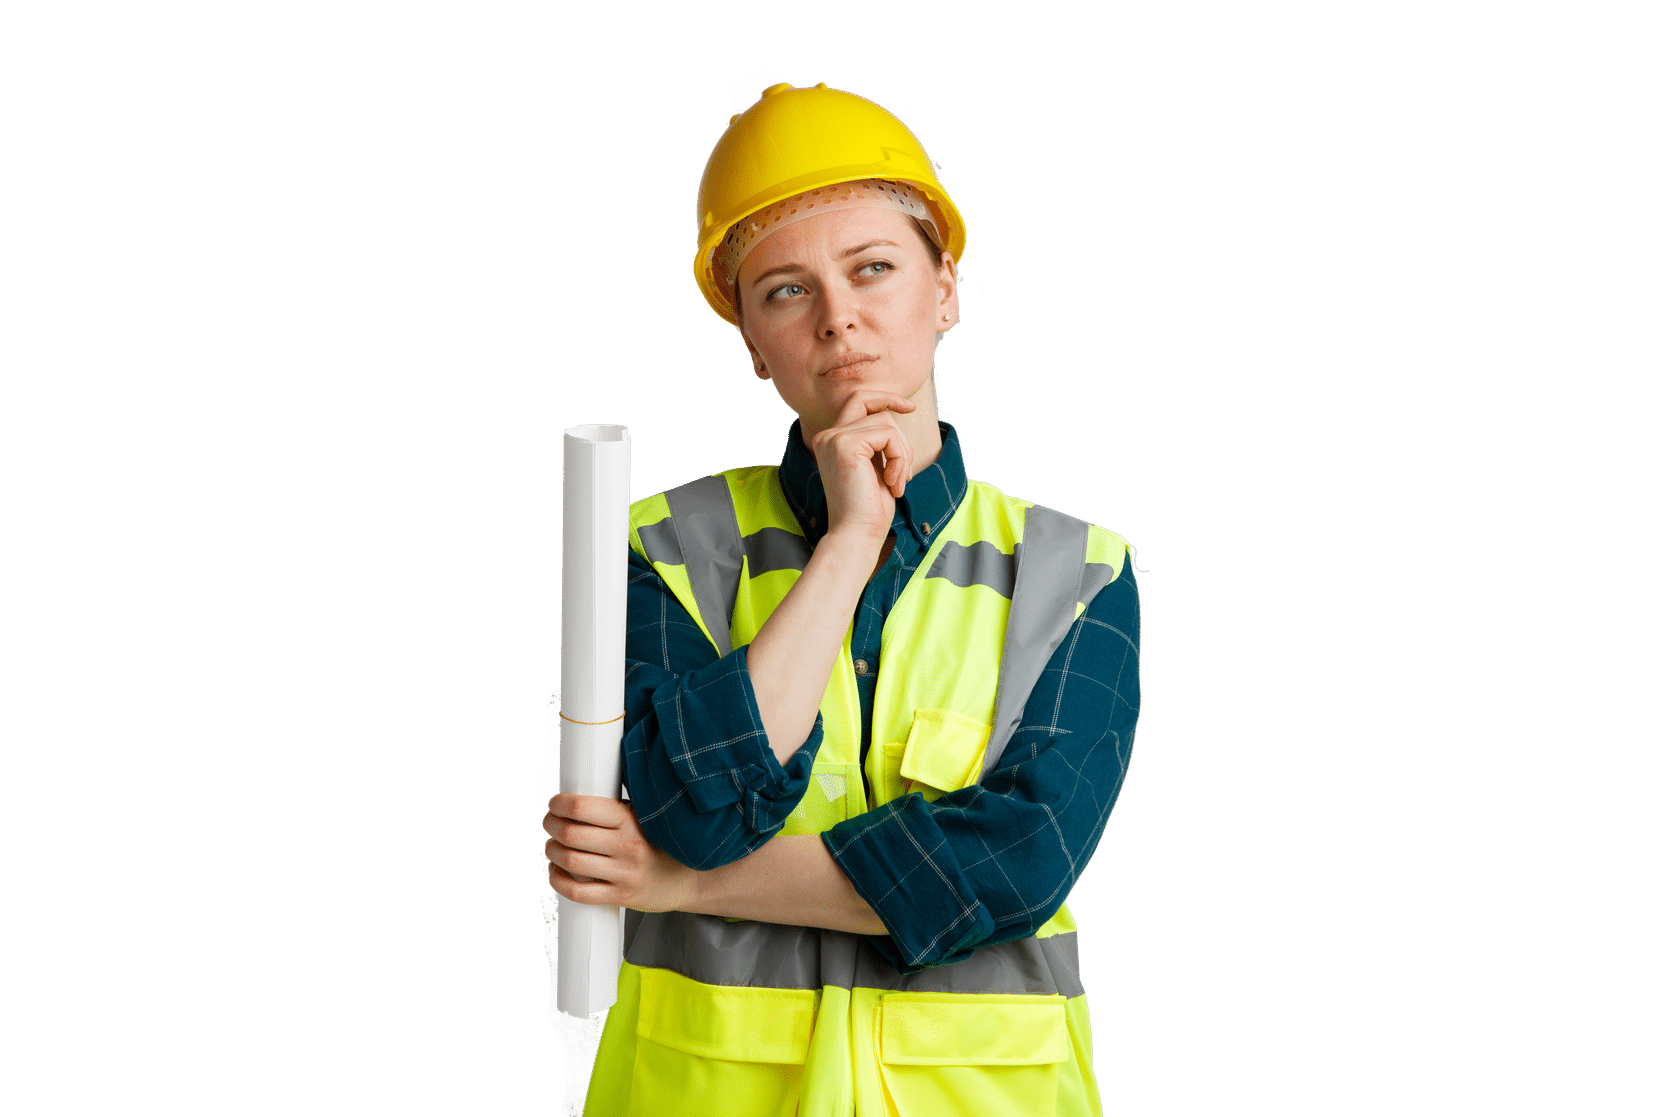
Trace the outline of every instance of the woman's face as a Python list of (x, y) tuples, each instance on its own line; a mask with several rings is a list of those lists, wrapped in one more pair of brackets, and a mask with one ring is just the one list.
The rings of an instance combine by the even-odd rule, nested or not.
[(740, 269), (742, 331), (761, 378), (772, 380), (784, 401), (800, 416), (806, 440), (830, 426), (847, 398), (861, 388), (884, 390), (908, 398), (931, 417), (933, 357), (936, 338), (958, 320), (954, 265), (948, 252), (936, 269), (922, 235), (909, 215), (883, 208), (856, 208), (818, 214), (783, 227), (755, 246)]

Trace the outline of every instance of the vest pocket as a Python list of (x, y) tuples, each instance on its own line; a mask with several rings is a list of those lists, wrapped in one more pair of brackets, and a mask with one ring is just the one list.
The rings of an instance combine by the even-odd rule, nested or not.
[(900, 771), (912, 790), (921, 792), (928, 800), (979, 781), (992, 726), (956, 712), (938, 709), (918, 708), (914, 711), (911, 729), (903, 749)]
[(729, 1117), (787, 1117), (795, 1112), (815, 1018), (816, 992), (807, 990), (712, 986), (663, 969), (644, 969), (642, 973), (636, 1032), (637, 1040), (627, 1113), (633, 1117), (670, 1117), (690, 1111), (695, 1098), (728, 1099)]
[(883, 1085), (892, 1110), (906, 1117), (937, 1117), (975, 1113), (974, 1099), (984, 1098), (987, 1117), (1054, 1117), (1060, 1068), (1069, 1056), (1065, 997), (1039, 996), (888, 993), (882, 996), (878, 1018), (878, 1041)]

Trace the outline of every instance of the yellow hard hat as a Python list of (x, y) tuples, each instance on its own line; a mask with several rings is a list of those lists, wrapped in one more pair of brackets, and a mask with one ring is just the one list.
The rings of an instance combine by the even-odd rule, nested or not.
[(699, 242), (694, 271), (703, 294), (715, 311), (732, 324), (736, 321), (729, 277), (723, 273), (717, 250), (733, 225), (766, 206), (815, 188), (862, 179), (881, 179), (909, 184), (925, 195), (944, 250), (960, 261), (966, 235), (959, 213), (940, 184), (926, 152), (905, 125), (880, 106), (861, 97), (825, 87), (795, 88), (784, 82), (766, 89), (757, 103), (734, 117), (714, 148), (701, 179), (697, 206)]

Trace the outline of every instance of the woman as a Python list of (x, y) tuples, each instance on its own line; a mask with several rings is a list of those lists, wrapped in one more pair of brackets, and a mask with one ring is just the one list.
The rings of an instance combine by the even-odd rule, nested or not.
[(702, 178), (696, 276), (713, 309), (740, 329), (755, 369), (796, 413), (781, 466), (726, 470), (632, 506), (624, 761), (631, 802), (559, 794), (544, 821), (552, 887), (573, 901), (628, 907), (625, 963), (591, 1083), (587, 1114), (1016, 1115), (1099, 1113), (1072, 918), (1062, 903), (1094, 849), (1126, 770), (1137, 712), (1137, 600), (1128, 548), (1119, 536), (967, 479), (956, 434), (934, 412), (933, 348), (959, 317), (955, 268), (965, 239), (962, 223), (915, 137), (881, 107), (842, 91), (778, 86), (730, 123)]

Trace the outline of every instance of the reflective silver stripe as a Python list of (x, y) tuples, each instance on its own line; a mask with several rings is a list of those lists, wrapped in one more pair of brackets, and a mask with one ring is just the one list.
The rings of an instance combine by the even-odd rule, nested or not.
[(682, 554), (674, 523), (669, 516), (654, 524), (636, 529), (643, 548), (649, 561), (671, 565), (682, 565)]
[[(1021, 549), (1005, 554), (988, 541), (981, 540), (969, 547), (950, 540), (942, 548), (929, 567), (926, 578), (944, 578), (960, 588), (980, 584), (992, 589), (1007, 599), (1012, 598), (1017, 572), (1017, 561)], [(1114, 569), (1105, 563), (1085, 563), (1076, 599), (1087, 606), (1114, 578)], [(752, 541), (749, 537), (748, 544), (750, 558)]]
[(745, 538), (745, 550), (750, 578), (773, 571), (790, 569), (802, 572), (813, 553), (803, 536), (775, 527), (765, 527)]
[(743, 920), (732, 923), (719, 917), (680, 912), (643, 913), (626, 910), (625, 958), (633, 964), (672, 970), (701, 982), (716, 985), (808, 989), (820, 988), (820, 945), (826, 933), (820, 929)]
[(854, 987), (859, 956), (866, 951), (873, 952), (862, 943), (862, 936), (833, 930), (824, 930), (823, 935), (820, 971), (821, 981), (825, 985), (849, 989)]
[(1072, 932), (1043, 938), (1030, 937), (982, 948), (967, 959), (904, 976), (856, 934), (743, 920), (733, 923), (714, 916), (677, 912), (643, 913), (626, 910), (625, 960), (635, 965), (671, 970), (705, 984), (773, 988), (820, 989), (823, 985), (909, 992), (1018, 994), (1080, 996), (1084, 991), (1078, 973), (1077, 934)]
[(985, 585), (1007, 599), (1012, 596), (1016, 577), (1016, 554), (1004, 554), (993, 544), (983, 539), (967, 547), (952, 540), (945, 543), (929, 568), (926, 578), (944, 578), (959, 587)]
[(1089, 607), (1099, 592), (1115, 578), (1115, 569), (1104, 563), (1089, 563), (1085, 564), (1078, 595), (1079, 602)]
[(1014, 591), (1005, 634), (992, 731), (980, 776), (989, 775), (1020, 722), (1029, 695), (1053, 653), (1073, 623), (1075, 602), (1083, 588), (1088, 532), (1087, 523), (1039, 504), (1026, 509), (1024, 536), (1016, 548), (1017, 566)]
[(722, 656), (732, 650), (728, 627), (734, 611), (745, 550), (727, 482), (722, 476), (708, 476), (665, 492), (686, 572), (705, 625)]
[(1031, 936), (982, 948), (966, 960), (925, 969), (907, 977), (898, 974), (880, 953), (866, 944), (860, 945), (854, 986), (904, 992), (981, 993), (1081, 996), (1084, 991), (1078, 973), (1076, 932), (1070, 932), (1043, 938)]

